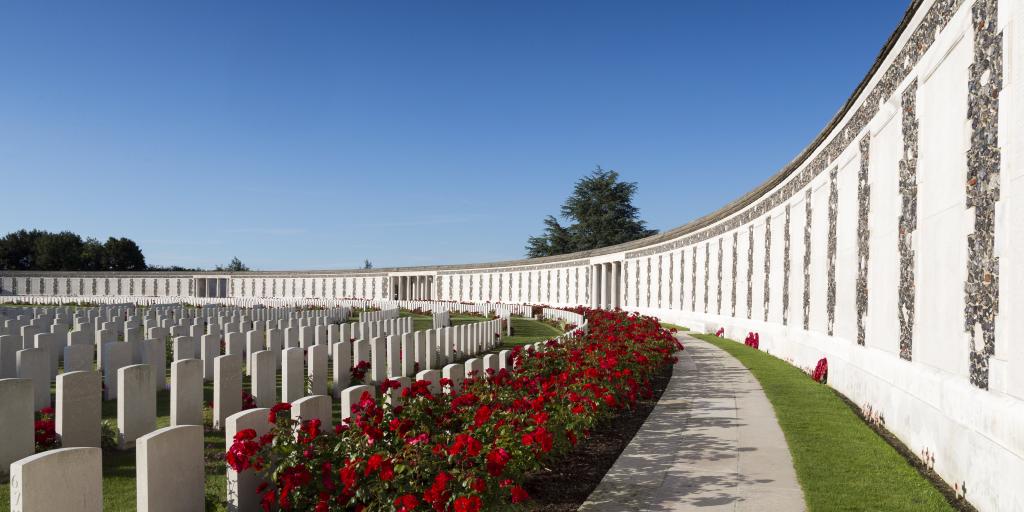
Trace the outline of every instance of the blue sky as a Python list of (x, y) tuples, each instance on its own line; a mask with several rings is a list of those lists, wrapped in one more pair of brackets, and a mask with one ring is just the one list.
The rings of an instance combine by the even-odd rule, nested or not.
[(353, 268), (368, 257), (377, 267), (500, 260), (522, 257), (526, 238), (541, 231), (543, 216), (555, 213), (577, 179), (600, 165), (640, 184), (636, 204), (652, 228), (667, 230), (714, 210), (761, 183), (792, 158), (819, 132), (863, 77), (908, 5), (902, 0), (819, 1), (780, 2), (337, 2), (333, 1), (3, 2), (0, 9), (0, 233), (22, 228), (74, 231), (92, 237), (127, 236), (139, 242), (150, 264), (212, 267), (236, 256), (258, 269)]

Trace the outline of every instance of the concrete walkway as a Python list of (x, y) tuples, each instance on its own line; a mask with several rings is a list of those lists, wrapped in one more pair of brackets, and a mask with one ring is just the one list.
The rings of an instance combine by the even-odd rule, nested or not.
[(678, 334), (685, 347), (668, 386), (649, 417), (580, 510), (589, 512), (656, 511), (682, 510), (791, 512), (806, 509), (788, 448), (771, 406), (757, 381), (741, 363), (717, 347), (683, 334)]

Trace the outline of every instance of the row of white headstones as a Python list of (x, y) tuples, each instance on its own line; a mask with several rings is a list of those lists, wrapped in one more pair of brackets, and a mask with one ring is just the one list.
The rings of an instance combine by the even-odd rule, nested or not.
[[(240, 428), (267, 429), (266, 410), (279, 401), (292, 403), (292, 417), (331, 423), (332, 400), (341, 400), (342, 420), (365, 391), (374, 395), (378, 384), (389, 378), (408, 388), (413, 379), (430, 381), (433, 392), (440, 392), (440, 378), (446, 377), (459, 387), (466, 375), (509, 367), (510, 351), (482, 355), (499, 343), (502, 319), (413, 332), (411, 317), (398, 318), (398, 309), (362, 313), (373, 320), (338, 324), (350, 314), (345, 310), (302, 311), (154, 308), (140, 321), (133, 306), (75, 311), (74, 330), (67, 331), (67, 311), (35, 310), (31, 319), (22, 313), (14, 324), (4, 321), (6, 333), (15, 327), (20, 335), (0, 334), (5, 346), (31, 338), (36, 346), (15, 351), (14, 377), (0, 379), (0, 431), (6, 435), (0, 446), (0, 468), (10, 469), (11, 510), (102, 509), (101, 399), (117, 400), (117, 426), (121, 448), (136, 448), (138, 510), (197, 510), (203, 507), (203, 381), (213, 381), (213, 428), (225, 430), (228, 444)], [(56, 382), (55, 426), (63, 448), (34, 455), (33, 412), (51, 405), (50, 384)], [(170, 426), (156, 430), (156, 391), (166, 388), (166, 339), (170, 338), (173, 352), (170, 368)], [(257, 508), (255, 492), (240, 492), (246, 480), (229, 470), (228, 502), (241, 511)], [(242, 411), (242, 373), (247, 372), (257, 409)], [(364, 385), (351, 385), (351, 368), (361, 360), (371, 363)], [(384, 397), (390, 402), (401, 397), (401, 386)], [(52, 340), (63, 330), (67, 332), (63, 348)], [(328, 366), (334, 394), (328, 394)], [(55, 474), (63, 484), (54, 490)], [(278, 371), (282, 382), (280, 391), (276, 385)], [(33, 332), (48, 326), (51, 332)], [(149, 339), (136, 339), (144, 331)]]

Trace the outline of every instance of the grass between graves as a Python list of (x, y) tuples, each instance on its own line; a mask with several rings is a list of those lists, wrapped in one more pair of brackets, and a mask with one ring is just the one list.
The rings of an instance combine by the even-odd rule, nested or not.
[[(104, 510), (128, 511), (136, 509), (136, 453), (134, 449), (120, 451), (103, 451), (103, 494)], [(226, 510), (224, 503), (226, 492), (226, 465), (223, 459), (225, 448), (224, 433), (206, 427), (204, 445), (206, 474), (205, 479), (206, 511), (221, 511)], [(157, 393), (157, 413), (156, 428), (169, 427), (170, 417), (170, 390), (164, 390)], [(102, 419), (116, 422), (117, 412), (117, 404), (116, 399), (102, 402)], [(5, 483), (0, 486), (0, 510), (9, 510), (9, 484)], [(204, 383), (204, 400), (212, 403), (213, 389), (211, 383)], [(248, 389), (248, 378), (243, 385)]]
[[(411, 312), (403, 309), (400, 313), (400, 317), (413, 317), (413, 330), (418, 331), (431, 329), (433, 325), (432, 315), (428, 314), (420, 314)], [(479, 316), (451, 314), (450, 319), (452, 325), (458, 325), (475, 323), (487, 320), (486, 318)]]
[(521, 317), (511, 317), (514, 336), (503, 336), (501, 339), (503, 346), (507, 347), (511, 346), (528, 344), (547, 340), (563, 334), (561, 330), (547, 323), (542, 322)]
[(757, 378), (773, 407), (790, 449), (795, 469), (810, 511), (845, 511), (864, 510), (905, 511), (937, 511), (954, 510), (941, 493), (902, 456), (862, 420), (833, 388), (815, 382), (801, 370), (777, 358), (734, 341), (705, 334), (690, 334), (724, 350), (737, 359)]
[[(104, 451), (103, 456), (103, 488), (104, 510), (130, 511), (136, 509), (136, 452), (132, 449), (123, 451)], [(207, 426), (205, 434), (206, 511), (225, 511), (226, 482), (224, 460), (225, 440), (223, 432), (212, 430)], [(560, 329), (543, 322), (513, 316), (512, 323), (516, 335), (502, 338), (503, 346), (517, 345), (546, 340), (561, 334)], [(164, 390), (157, 393), (157, 428), (168, 427), (170, 419), (170, 390)], [(425, 330), (433, 327), (430, 315), (418, 315), (403, 311), (401, 316), (413, 316), (414, 330)], [(116, 423), (117, 411), (116, 400), (102, 402), (102, 418)], [(466, 315), (453, 315), (451, 319), (453, 326), (484, 321), (483, 317)], [(9, 510), (9, 483), (2, 483), (0, 487), (0, 511)], [(212, 404), (213, 396), (212, 383), (204, 383), (204, 401)], [(340, 400), (333, 400), (334, 423), (340, 420)], [(243, 388), (250, 391), (250, 382), (248, 376), (243, 376)], [(206, 423), (211, 422), (207, 411)], [(280, 375), (278, 375), (278, 389), (280, 389)], [(333, 370), (329, 365), (329, 375)]]

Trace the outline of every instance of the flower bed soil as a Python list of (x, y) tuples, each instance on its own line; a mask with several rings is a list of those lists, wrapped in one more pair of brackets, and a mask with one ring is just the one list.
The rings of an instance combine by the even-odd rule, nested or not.
[(633, 410), (624, 410), (592, 432), (591, 437), (582, 441), (549, 470), (532, 473), (523, 484), (532, 497), (526, 508), (531, 511), (550, 512), (575, 512), (587, 499), (630, 442), (656, 405), (671, 378), (673, 366), (667, 366), (661, 374), (651, 380), (654, 396), (649, 399), (641, 399)]

